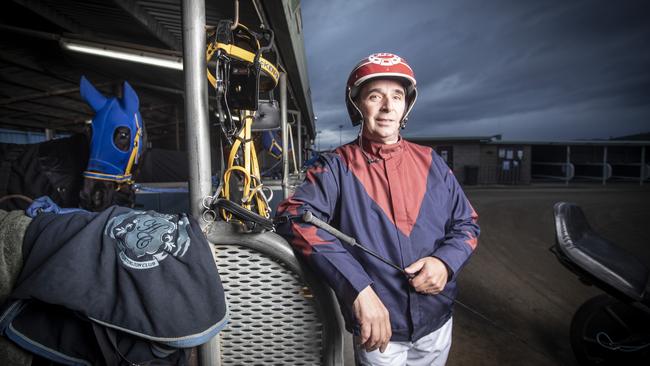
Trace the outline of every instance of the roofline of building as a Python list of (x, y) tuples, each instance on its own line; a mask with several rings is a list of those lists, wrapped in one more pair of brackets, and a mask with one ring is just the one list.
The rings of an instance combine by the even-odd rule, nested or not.
[(500, 139), (500, 135), (488, 136), (439, 136), (431, 137), (411, 136), (405, 135), (404, 138), (410, 141), (416, 142), (427, 141), (445, 141), (468, 142), (484, 142), (497, 141)]
[(555, 141), (533, 140), (502, 140), (500, 135), (492, 136), (438, 136), (432, 137), (408, 136), (404, 136), (405, 139), (415, 142), (464, 142), (462, 143), (473, 142), (486, 144), (505, 145), (549, 145), (572, 146), (588, 145), (607, 146), (650, 146), (650, 141), (638, 140), (561, 140)]
[(299, 1), (283, 0), (270, 2), (256, 1), (264, 10), (274, 31), (277, 47), (287, 73), (291, 76), (288, 80), (288, 86), (293, 92), (293, 97), (301, 113), (302, 125), (306, 127), (307, 132), (311, 139), (316, 137), (316, 130), (313, 106), (307, 66), (307, 60), (302, 29), (302, 21)]
[(519, 140), (514, 140), (510, 141), (492, 141), (487, 143), (499, 145), (507, 144), (530, 145), (550, 145), (573, 146), (589, 145), (604, 146), (650, 146), (650, 141), (632, 140), (573, 140), (551, 141), (541, 141)]

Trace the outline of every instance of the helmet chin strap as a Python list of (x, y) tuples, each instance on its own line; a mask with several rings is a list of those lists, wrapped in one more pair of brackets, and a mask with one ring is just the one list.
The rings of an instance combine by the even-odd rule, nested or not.
[[(367, 163), (368, 164), (372, 164), (382, 159), (379, 158), (373, 158), (368, 155), (363, 148), (363, 137), (364, 125), (365, 119), (364, 121), (363, 116), (360, 120), (360, 127), (358, 135), (358, 145)], [(403, 118), (401, 122), (400, 123), (400, 129), (404, 129), (406, 127), (407, 119), (408, 118)], [(356, 109), (356, 104), (353, 104), (355, 107)], [(358, 107), (357, 110), (359, 110)]]
[(351, 96), (351, 91), (349, 88), (348, 93), (348, 97), (351, 103), (357, 111), (360, 117), (360, 127), (358, 135), (358, 145), (367, 163), (371, 164), (379, 160), (378, 158), (372, 158), (364, 151), (362, 141), (363, 140), (364, 120), (363, 115)]
[(358, 145), (368, 165), (376, 162), (380, 160), (379, 158), (372, 158), (364, 151), (363, 146), (362, 139), (363, 141), (363, 134), (364, 120), (365, 119), (361, 118), (360, 128), (358, 136)]
[[(379, 158), (372, 158), (364, 151), (362, 142), (363, 138), (364, 119), (360, 109), (354, 101), (354, 100), (351, 96), (350, 90), (348, 90), (348, 97), (351, 103), (357, 111), (361, 117), (360, 122), (360, 127), (358, 135), (358, 145), (368, 164), (374, 163), (380, 160)], [(400, 123), (400, 129), (404, 129), (408, 120), (407, 116), (404, 116)], [(408, 112), (408, 110), (405, 114), (406, 115)]]
[(400, 125), (400, 129), (405, 129), (408, 119), (407, 117), (404, 117), (401, 122)]

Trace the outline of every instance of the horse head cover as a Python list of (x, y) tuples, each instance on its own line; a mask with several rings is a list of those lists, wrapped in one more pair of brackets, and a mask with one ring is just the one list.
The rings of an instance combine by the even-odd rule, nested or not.
[[(126, 182), (131, 179), (133, 166), (137, 163), (142, 151), (142, 120), (139, 110), (139, 98), (127, 81), (123, 82), (123, 97), (119, 99), (115, 97), (106, 97), (93, 86), (83, 75), (80, 82), (80, 92), (82, 97), (96, 113), (92, 121), (92, 134), (88, 166), (83, 175), (88, 178), (121, 182)], [(130, 132), (129, 148), (125, 151), (116, 146), (114, 140), (117, 129), (121, 127), (127, 128)]]

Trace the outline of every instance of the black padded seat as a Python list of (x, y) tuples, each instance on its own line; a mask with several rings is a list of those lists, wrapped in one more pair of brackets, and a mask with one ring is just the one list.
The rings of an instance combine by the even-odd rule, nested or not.
[(580, 207), (573, 203), (559, 202), (554, 205), (554, 211), (556, 230), (557, 248), (569, 261), (582, 270), (634, 300), (644, 302), (644, 297), (647, 290), (650, 270), (633, 255), (618, 247), (613, 243), (601, 237), (593, 231)]

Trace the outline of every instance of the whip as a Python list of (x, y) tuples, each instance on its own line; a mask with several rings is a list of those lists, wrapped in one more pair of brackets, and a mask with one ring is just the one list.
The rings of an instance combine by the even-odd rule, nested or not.
[[(370, 255), (402, 273), (409, 279), (415, 277), (416, 274), (407, 273), (403, 268), (362, 245), (354, 238), (345, 234), (332, 226), (313, 215), (310, 211), (305, 211), (302, 217), (303, 221), (314, 225), (333, 235), (340, 240), (352, 246), (360, 249)], [(505, 332), (524, 344), (532, 350), (547, 358), (549, 357), (544, 353), (538, 350), (521, 337), (509, 330), (504, 328), (497, 323), (480, 312), (456, 299), (450, 297), (440, 292), (432, 296), (441, 296), (464, 308), (473, 314), (479, 317), (498, 329)]]

